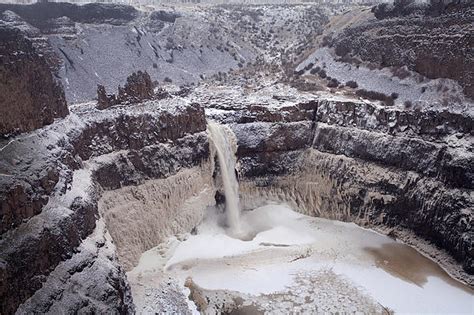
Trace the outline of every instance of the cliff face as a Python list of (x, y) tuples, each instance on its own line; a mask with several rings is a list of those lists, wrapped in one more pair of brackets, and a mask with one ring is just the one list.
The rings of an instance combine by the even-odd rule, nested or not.
[[(99, 111), (92, 105), (78, 108), (73, 114), (61, 121), (32, 133), (24, 140), (14, 138), (1, 152), (0, 178), (2, 205), (2, 233), (0, 241), (1, 313), (10, 314), (23, 302), (22, 310), (34, 309), (52, 313), (62, 310), (93, 312), (132, 312), (133, 308), (123, 268), (119, 262), (109, 231), (116, 237), (113, 218), (103, 211), (105, 222), (99, 218), (99, 201), (106, 192), (132, 185), (139, 187), (151, 180), (165, 179), (186, 169), (200, 166), (209, 155), (204, 112), (200, 106), (171, 101), (164, 104), (153, 102), (126, 107), (121, 106)], [(157, 191), (154, 196), (159, 200), (165, 200), (164, 191)], [(165, 224), (173, 226), (173, 216), (167, 221), (160, 217)], [(184, 228), (191, 229), (194, 223), (190, 219)], [(84, 294), (69, 294), (69, 287)], [(122, 253), (127, 247), (120, 247), (118, 253)], [(179, 202), (186, 201), (182, 194)], [(182, 208), (178, 203), (176, 212)], [(198, 214), (194, 220), (201, 220)], [(108, 229), (103, 229), (106, 222)]]
[(67, 116), (68, 112), (63, 89), (53, 76), (52, 72), (44, 58), (36, 50), (28, 39), (17, 30), (9, 28), (0, 24), (0, 135), (8, 135), (33, 130), (53, 122), (55, 118)]
[(138, 14), (137, 10), (130, 6), (118, 4), (111, 4), (93, 3), (85, 4), (80, 6), (69, 3), (62, 2), (58, 3), (50, 2), (40, 2), (28, 6), (16, 4), (0, 4), (0, 13), (9, 10), (13, 11), (22, 17), (29, 24), (47, 34), (56, 32), (61, 25), (68, 21), (72, 22), (94, 24), (106, 23), (116, 25), (124, 24), (134, 19)]
[[(214, 95), (207, 101), (211, 109), (206, 110), (211, 117), (222, 122), (230, 123), (238, 139), (238, 153), (244, 202), (249, 209), (265, 199), (287, 201), (297, 209), (307, 214), (354, 222), (392, 232), (394, 236), (401, 238), (404, 230), (418, 236), (447, 251), (461, 263), (465, 271), (470, 274), (474, 272), (472, 223), (474, 218), (472, 191), (474, 184), (473, 117), (447, 112), (405, 110), (385, 107), (374, 103), (362, 102), (344, 97), (297, 95), (292, 97), (287, 95), (287, 100), (277, 101), (277, 94), (273, 98), (249, 95), (236, 102)], [(457, 276), (472, 283), (472, 276), (464, 276), (458, 269)]]
[(89, 101), (96, 97), (97, 84), (103, 85), (107, 91), (115, 91), (119, 85), (123, 86), (129, 74), (139, 70), (147, 72), (153, 81), (172, 83), (179, 85), (195, 83), (215, 75), (223, 76), (232, 69), (236, 72), (248, 64), (258, 62), (263, 66), (263, 60), (280, 63), (282, 53), (291, 57), (296, 51), (301, 52), (321, 30), (326, 21), (325, 10), (312, 5), (302, 4), (291, 6), (273, 6), (266, 8), (245, 5), (232, 7), (218, 6), (196, 6), (190, 10), (186, 8), (164, 8), (158, 11), (139, 11), (130, 6), (94, 3), (81, 6), (65, 3), (40, 3), (27, 6), (8, 4), (0, 5), (0, 19), (11, 25), (34, 33), (31, 37), (44, 48), (44, 53), (55, 67), (64, 87), (67, 100), (71, 103)]
[[(287, 55), (292, 58), (307, 49), (310, 38), (319, 32), (325, 18), (320, 10), (300, 5), (263, 10), (258, 7), (213, 7), (180, 12), (157, 11), (147, 14), (126, 6), (89, 5), (79, 8), (70, 4), (39, 5), (33, 7), (1, 6), (0, 11), (15, 9), (17, 13), (5, 12), (1, 18), (23, 32), (0, 26), (0, 134), (26, 133), (0, 142), (0, 313), (134, 313), (134, 307), (125, 273), (136, 265), (141, 254), (172, 235), (191, 231), (201, 220), (207, 207), (223, 197), (216, 193), (214, 153), (206, 134), (206, 117), (230, 126), (238, 140), (238, 168), (243, 206), (248, 210), (268, 200), (288, 202), (294, 209), (309, 215), (354, 222), (381, 231), (421, 248), (427, 242), (426, 253), (450, 270), (456, 277), (474, 285), (474, 196), (474, 116), (460, 110), (394, 106), (385, 106), (377, 101), (362, 100), (342, 88), (304, 94), (257, 73), (267, 64), (255, 64), (255, 86), (205, 86), (168, 94), (166, 99), (143, 101), (152, 95), (153, 78), (181, 83), (199, 81), (199, 74), (210, 75), (255, 62), (260, 54), (271, 65), (279, 67)], [(469, 93), (472, 70), (469, 48), (471, 16), (458, 12), (435, 21), (413, 17), (387, 20), (343, 30), (332, 44), (340, 55), (359, 58), (384, 66), (406, 65), (428, 76), (449, 76), (459, 81)], [(115, 91), (131, 71), (147, 70), (151, 77), (133, 76), (120, 95), (130, 104), (106, 104), (98, 110), (93, 103), (74, 105), (69, 116), (61, 87), (55, 82), (51, 68), (59, 74), (71, 99), (84, 100), (95, 94), (98, 82)], [(109, 98), (101, 88), (99, 100)], [(447, 59), (453, 68), (442, 66)], [(413, 52), (405, 55), (405, 45)], [(456, 45), (450, 54), (447, 46)]]
[[(3, 143), (0, 162), (2, 210), (2, 233), (0, 241), (0, 265), (2, 313), (25, 312), (39, 309), (46, 313), (54, 313), (60, 310), (98, 312), (133, 312), (133, 305), (124, 272), (136, 264), (141, 254), (173, 234), (191, 231), (203, 217), (206, 207), (215, 203), (214, 168), (206, 132), (206, 117), (228, 124), (237, 135), (242, 204), (247, 209), (269, 200), (288, 202), (294, 209), (310, 215), (353, 222), (379, 230), (406, 241), (420, 238), (412, 244), (419, 247), (422, 241), (429, 242), (429, 247), (439, 249), (427, 253), (449, 268), (455, 276), (472, 284), (473, 262), (473, 186), (472, 117), (449, 112), (402, 110), (340, 96), (305, 94), (288, 88), (268, 89), (248, 94), (237, 88), (208, 89), (203, 87), (187, 96), (99, 110), (92, 104), (77, 105), (67, 118), (31, 133), (26, 137)], [(106, 292), (106, 294), (71, 294), (75, 292)], [(204, 109), (197, 105), (197, 101), (207, 105)], [(446, 252), (459, 262), (452, 262)], [(37, 209), (32, 213), (22, 209)]]
[(370, 62), (379, 67), (402, 67), (406, 66), (410, 69), (432, 79), (439, 78), (448, 78), (458, 81), (467, 96), (474, 98), (473, 74), (474, 70), (474, 58), (472, 46), (474, 27), (474, 8), (472, 3), (447, 10), (436, 16), (417, 14), (393, 17), (375, 21), (371, 21), (355, 27), (348, 27), (340, 34), (329, 40), (329, 44), (335, 48), (337, 54), (348, 59), (356, 57), (366, 62)]

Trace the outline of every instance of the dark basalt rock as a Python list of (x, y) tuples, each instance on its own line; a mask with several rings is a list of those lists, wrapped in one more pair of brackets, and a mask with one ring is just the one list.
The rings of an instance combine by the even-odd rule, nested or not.
[(31, 5), (5, 4), (0, 4), (0, 13), (9, 10), (14, 12), (30, 24), (46, 32), (54, 28), (55, 21), (60, 18), (66, 17), (72, 21), (80, 23), (97, 24), (107, 23), (115, 25), (122, 25), (129, 22), (138, 16), (138, 11), (131, 6), (115, 4), (93, 3), (79, 5), (68, 3), (44, 2), (39, 2)]
[[(311, 100), (301, 100), (297, 98), (284, 106), (262, 106), (247, 104), (245, 98), (239, 102), (227, 102), (221, 97), (215, 103), (211, 102), (207, 105), (214, 109), (211, 115), (213, 119), (230, 124), (237, 138), (241, 180), (250, 182), (259, 189), (276, 190), (275, 194), (280, 197), (292, 194), (290, 201), (302, 206), (316, 195), (321, 202), (318, 209), (307, 209), (315, 213), (331, 215), (342, 205), (351, 210), (329, 218), (353, 221), (363, 224), (405, 228), (444, 249), (460, 262), (466, 272), (472, 274), (474, 261), (472, 226), (474, 200), (470, 196), (474, 187), (474, 156), (467, 146), (461, 147), (452, 142), (453, 137), (472, 141), (474, 123), (472, 117), (459, 113), (429, 110), (405, 110), (395, 107), (381, 107), (374, 104), (348, 100), (328, 100), (323, 98)], [(341, 192), (341, 200), (334, 195), (324, 195), (318, 189), (308, 194), (310, 187), (323, 185), (332, 184), (328, 191)], [(312, 175), (316, 181), (307, 183), (302, 179), (288, 184), (288, 177)], [(305, 164), (304, 159), (308, 152), (313, 152), (312, 165)], [(264, 98), (249, 97), (256, 103), (271, 102)], [(318, 183), (319, 178), (324, 178), (324, 182)]]
[(31, 42), (17, 30), (0, 25), (0, 135), (6, 136), (36, 129), (53, 122), (55, 118), (64, 117), (68, 114), (68, 110), (62, 86), (53, 76), (52, 72), (45, 59), (37, 53)]
[(49, 218), (41, 230), (28, 233), (20, 229), (9, 234), (0, 241), (1, 254), (0, 258), (4, 263), (0, 273), (6, 281), (0, 283), (0, 300), (2, 301), (0, 311), (4, 314), (12, 314), (17, 307), (41, 287), (46, 275), (62, 261), (71, 257), (75, 248), (80, 245), (81, 241), (94, 230), (97, 216), (97, 205), (77, 198), (71, 206), (72, 214), (61, 218)]
[[(190, 136), (186, 136), (177, 140), (171, 149), (161, 144), (153, 145), (121, 155), (115, 160), (100, 166), (94, 173), (94, 181), (98, 183), (104, 190), (112, 190), (128, 186), (141, 184), (147, 179), (166, 178), (177, 173), (181, 169), (197, 166), (210, 155), (208, 139), (206, 134), (203, 132)], [(193, 151), (188, 149), (193, 147)]]
[(48, 197), (52, 192), (59, 180), (59, 170), (52, 165), (47, 167), (38, 173), (36, 178), (22, 179), (18, 178), (13, 182), (5, 183), (0, 180), (0, 235), (9, 230), (17, 226), (31, 217), (40, 213), (42, 208), (46, 205), (49, 199)]
[(118, 97), (118, 101), (122, 103), (127, 102), (138, 102), (151, 99), (154, 93), (152, 80), (147, 72), (138, 71), (138, 72), (133, 73), (127, 78), (127, 82), (123, 88), (119, 87)]
[(356, 57), (381, 67), (406, 67), (431, 79), (442, 78), (449, 78), (459, 82), (467, 96), (474, 97), (474, 55), (472, 47), (474, 28), (474, 6), (472, 0), (471, 2), (442, 11), (439, 16), (421, 15), (403, 15), (365, 23), (355, 27), (349, 27), (329, 41), (328, 45), (334, 47), (337, 54), (350, 60)]
[(138, 71), (131, 74), (127, 79), (127, 81), (124, 87), (118, 87), (118, 96), (113, 95), (115, 94), (107, 95), (104, 85), (98, 85), (97, 90), (97, 97), (98, 101), (97, 106), (98, 109), (105, 109), (118, 104), (123, 104), (138, 103), (143, 101), (152, 99), (159, 96), (154, 93), (152, 80), (147, 72)]
[[(77, 252), (82, 243), (95, 241), (88, 238), (97, 228), (98, 209), (97, 202), (104, 190), (140, 183), (147, 179), (164, 178), (174, 174), (183, 168), (196, 166), (209, 157), (209, 146), (206, 133), (206, 122), (203, 109), (196, 104), (169, 104), (165, 107), (153, 101), (131, 107), (114, 107), (100, 111), (94, 109), (92, 105), (85, 111), (76, 113), (81, 123), (70, 117), (68, 122), (60, 121), (47, 130), (42, 130), (40, 136), (13, 142), (6, 150), (0, 151), (0, 173), (11, 176), (0, 176), (0, 199), (2, 203), (0, 249), (0, 314), (13, 314), (21, 303), (28, 302), (21, 308), (26, 312), (39, 309), (48, 312), (62, 311), (100, 313), (133, 313), (133, 306), (124, 272), (118, 262), (114, 251), (101, 255), (101, 246), (97, 245), (97, 254)], [(111, 159), (107, 159), (89, 173), (82, 169), (84, 162), (120, 150), (127, 150)], [(84, 279), (79, 286), (70, 278), (74, 276)], [(85, 293), (69, 295), (68, 287)], [(101, 294), (88, 296), (90, 289)], [(94, 282), (97, 276), (103, 282)]]
[(154, 21), (160, 21), (168, 23), (174, 23), (179, 16), (180, 18), (180, 15), (178, 13), (161, 10), (157, 10), (159, 11), (154, 11), (151, 13), (150, 14), (150, 19)]
[(473, 3), (469, 0), (430, 0), (429, 3), (423, 3), (412, 0), (394, 0), (393, 4), (389, 3), (382, 3), (372, 8), (372, 11), (377, 19), (383, 19), (397, 17), (401, 17), (409, 15), (414, 15), (437, 16), (453, 11), (467, 8)]
[(100, 109), (106, 109), (114, 105), (118, 104), (118, 102), (115, 95), (113, 94), (110, 95), (106, 93), (105, 87), (102, 85), (98, 85), (97, 88), (97, 108)]

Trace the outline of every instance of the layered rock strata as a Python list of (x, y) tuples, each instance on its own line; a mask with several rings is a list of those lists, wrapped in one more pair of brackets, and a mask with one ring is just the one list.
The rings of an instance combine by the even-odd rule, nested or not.
[(474, 97), (473, 75), (474, 71), (474, 56), (472, 46), (474, 26), (474, 3), (469, 3), (454, 5), (437, 16), (430, 16), (430, 12), (421, 14), (403, 15), (387, 18), (380, 17), (380, 20), (367, 22), (354, 27), (349, 27), (333, 38), (329, 39), (327, 43), (335, 48), (336, 53), (347, 60), (355, 60), (359, 58), (378, 67), (406, 67), (431, 79), (440, 78), (448, 78), (458, 81), (463, 88), (466, 95), (470, 98)]
[(152, 99), (154, 96), (153, 84), (149, 75), (147, 72), (138, 71), (131, 74), (127, 79), (127, 81), (124, 87), (118, 87), (118, 97), (114, 94), (108, 95), (103, 85), (98, 85), (97, 90), (97, 109), (105, 109), (118, 104), (137, 103)]
[[(206, 131), (206, 117), (230, 125), (238, 140), (238, 161), (243, 207), (249, 209), (267, 200), (286, 201), (297, 210), (310, 215), (353, 222), (388, 232), (395, 237), (401, 237), (407, 231), (443, 250), (459, 261), (464, 270), (454, 268), (454, 275), (472, 285), (472, 252), (473, 186), (472, 117), (451, 112), (403, 110), (339, 96), (298, 93), (291, 89), (265, 90), (236, 98), (233, 91), (202, 88), (188, 96), (97, 110), (92, 103), (73, 107), (72, 114), (52, 125), (2, 143), (0, 153), (2, 213), (2, 233), (0, 241), (1, 313), (27, 313), (35, 309), (52, 313), (59, 310), (98, 312), (133, 312), (133, 305), (124, 272), (137, 264), (140, 254), (172, 235), (191, 231), (200, 221), (207, 206), (215, 202), (214, 167)], [(445, 257), (442, 251), (434, 251), (433, 258), (440, 260)], [(446, 267), (453, 262), (439, 261)], [(205, 110), (194, 102), (206, 104)]]
[(474, 201), (472, 192), (474, 183), (473, 121), (472, 117), (450, 112), (403, 110), (343, 97), (301, 94), (280, 102), (278, 97), (268, 98), (251, 95), (238, 102), (228, 102), (222, 94), (214, 100), (210, 97), (207, 112), (213, 119), (230, 124), (238, 139), (238, 149), (244, 206), (251, 208), (268, 199), (287, 202), (306, 214), (347, 221), (380, 228), (405, 229), (449, 253), (462, 264), (464, 271), (456, 275), (472, 284), (472, 276), (465, 275), (474, 273), (473, 233)]
[(19, 30), (8, 27), (0, 23), (0, 136), (6, 136), (36, 129), (53, 122), (55, 118), (64, 117), (68, 114), (68, 110), (63, 89), (54, 76), (45, 58), (34, 47), (31, 41), (22, 34)]
[[(127, 255), (120, 254), (128, 249), (118, 237), (117, 241), (119, 258), (111, 241), (117, 236), (116, 231), (124, 232), (114, 220), (122, 220), (109, 211), (117, 200), (113, 194), (133, 198), (139, 203), (162, 201), (161, 208), (145, 207), (145, 211), (180, 211), (189, 206), (189, 199), (205, 190), (204, 182), (211, 184), (212, 171), (204, 172), (201, 180), (194, 176), (187, 186), (182, 184), (187, 174), (208, 165), (209, 149), (204, 112), (199, 106), (177, 100), (164, 103), (153, 101), (131, 107), (120, 106), (98, 112), (92, 103), (76, 107), (71, 115), (55, 124), (1, 144), (0, 180), (2, 204), (0, 250), (0, 286), (1, 314), (11, 314), (23, 303), (19, 311), (24, 312), (39, 307), (44, 313), (53, 313), (57, 310), (122, 313), (134, 312), (123, 267), (119, 260)], [(178, 213), (165, 213), (156, 216), (164, 226), (174, 227), (164, 232), (174, 233), (187, 231), (200, 221), (199, 209), (192, 209), (196, 211), (187, 220), (179, 221)], [(149, 242), (140, 247), (131, 231), (131, 244), (142, 251), (156, 245), (160, 238), (148, 238)], [(212, 199), (202, 197), (203, 210)], [(172, 196), (181, 184), (184, 193)], [(142, 226), (139, 232), (145, 237), (147, 229)], [(134, 217), (139, 222), (146, 222), (147, 218)], [(99, 209), (106, 219), (97, 221), (100, 216)], [(138, 259), (140, 252), (133, 256), (133, 263)], [(146, 195), (148, 187), (156, 187)], [(104, 279), (98, 283), (91, 279)], [(73, 296), (70, 305), (67, 299)]]

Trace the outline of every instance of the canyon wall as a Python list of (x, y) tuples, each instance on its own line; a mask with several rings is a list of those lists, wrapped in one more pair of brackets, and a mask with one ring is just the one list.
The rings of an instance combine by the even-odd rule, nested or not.
[(68, 114), (68, 110), (63, 89), (42, 54), (34, 48), (32, 42), (17, 29), (7, 27), (0, 22), (0, 136), (6, 136), (36, 129), (53, 122), (55, 118), (64, 117)]
[[(458, 2), (458, 5), (447, 5), (440, 13), (434, 9), (430, 10), (424, 6), (417, 12), (396, 15), (379, 16), (379, 20), (373, 20), (354, 27), (348, 27), (333, 37), (327, 37), (327, 45), (333, 47), (338, 55), (348, 60), (360, 60), (371, 63), (375, 67), (406, 67), (431, 79), (440, 78), (449, 78), (457, 81), (463, 88), (465, 94), (471, 98), (474, 97), (473, 75), (474, 71), (474, 56), (472, 47), (474, 27), (474, 4), (470, 2)], [(378, 16), (377, 12), (381, 10), (375, 10), (375, 15)]]
[(291, 55), (296, 51), (302, 51), (322, 29), (327, 20), (325, 9), (309, 4), (302, 4), (290, 6), (271, 6), (269, 10), (260, 6), (197, 6), (192, 9), (163, 7), (155, 10), (139, 10), (131, 6), (116, 4), (94, 3), (83, 5), (67, 3), (38, 3), (33, 5), (0, 4), (0, 21), (26, 34), (54, 68), (63, 85), (67, 101), (73, 103), (89, 101), (95, 98), (98, 84), (103, 85), (107, 91), (115, 91), (119, 85), (123, 86), (129, 74), (138, 71), (146, 71), (154, 83), (174, 84), (178, 85), (191, 84), (216, 76), (223, 77), (230, 71), (238, 71), (246, 66), (257, 62), (262, 66), (264, 60), (279, 63), (282, 54)]
[(140, 185), (124, 187), (119, 189), (105, 192), (99, 203), (99, 209), (116, 244), (121, 263), (127, 271), (136, 266), (142, 253), (156, 246), (172, 235), (189, 232), (202, 221), (207, 207), (215, 204), (211, 165), (207, 163), (195, 168), (185, 169), (172, 176), (163, 179), (149, 180)]
[[(396, 236), (398, 230), (406, 230), (430, 242), (436, 247), (446, 250), (462, 264), (464, 271), (470, 274), (474, 272), (472, 223), (474, 218), (472, 190), (474, 186), (473, 124), (472, 117), (448, 112), (405, 110), (335, 96), (327, 97), (303, 98), (280, 102), (258, 99), (251, 105), (245, 104), (245, 100), (225, 108), (216, 103), (209, 113), (213, 118), (230, 124), (238, 139), (241, 188), (244, 207), (251, 208), (266, 200), (284, 201), (305, 214), (353, 222), (371, 227), (380, 227)], [(468, 276), (463, 280), (472, 282), (472, 277)], [(267, 106), (256, 105), (263, 103)]]
[[(136, 220), (144, 225), (130, 228), (130, 235), (152, 231), (144, 222), (154, 216), (166, 229), (156, 234), (163, 237), (167, 233), (186, 232), (199, 222), (202, 210), (189, 207), (207, 187), (203, 183), (210, 185), (209, 150), (203, 109), (196, 105), (177, 100), (164, 102), (155, 101), (131, 106), (120, 106), (98, 111), (93, 104), (78, 107), (65, 119), (29, 134), (23, 139), (16, 138), (2, 145), (0, 171), (2, 210), (2, 232), (0, 240), (0, 289), (1, 313), (12, 314), (22, 303), (21, 310), (40, 310), (46, 314), (57, 311), (112, 312), (128, 313), (134, 311), (121, 259), (126, 267), (130, 261), (136, 262), (140, 252), (136, 252), (130, 259), (121, 253), (131, 248), (122, 245), (124, 227), (119, 224)], [(139, 213), (118, 210), (124, 204), (117, 204), (118, 195), (143, 203)], [(128, 240), (140, 251), (158, 244), (159, 237), (143, 236), (144, 246), (132, 237)], [(213, 203), (213, 192), (202, 196), (202, 204)], [(187, 209), (189, 217), (178, 218), (178, 213)], [(148, 211), (157, 211), (153, 216), (136, 217)], [(160, 201), (162, 208), (155, 208)], [(178, 185), (183, 190), (179, 195)], [(159, 214), (170, 214), (169, 218)], [(99, 219), (102, 213), (105, 219)]]
[[(124, 272), (137, 264), (141, 253), (157, 245), (170, 235), (190, 232), (202, 219), (205, 209), (216, 202), (213, 159), (206, 130), (206, 117), (227, 124), (234, 132), (238, 141), (238, 169), (241, 185), (242, 205), (248, 210), (268, 200), (288, 202), (297, 210), (310, 215), (353, 222), (380, 230), (402, 239), (406, 231), (453, 256), (460, 263), (448, 262), (455, 266), (461, 266), (454, 275), (472, 285), (472, 243), (473, 197), (472, 117), (461, 114), (428, 110), (405, 110), (333, 95), (264, 91), (258, 95), (250, 94), (237, 98), (230, 92), (227, 99), (215, 90), (198, 89), (189, 96), (155, 100), (133, 105), (118, 105), (99, 111), (93, 103), (74, 106), (69, 116), (48, 126), (1, 144), (0, 181), (2, 204), (2, 232), (0, 240), (1, 313), (40, 311), (50, 314), (60, 310), (98, 312), (133, 312), (133, 304)], [(196, 105), (197, 99), (207, 107)]]

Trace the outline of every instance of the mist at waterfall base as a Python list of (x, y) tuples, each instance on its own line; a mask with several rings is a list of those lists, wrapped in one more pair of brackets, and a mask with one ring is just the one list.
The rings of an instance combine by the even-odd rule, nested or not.
[[(381, 309), (404, 313), (461, 313), (472, 314), (474, 297), (472, 290), (449, 277), (439, 266), (410, 247), (372, 231), (361, 228), (354, 224), (309, 217), (298, 213), (283, 204), (268, 204), (253, 210), (239, 213), (238, 183), (235, 174), (235, 144), (230, 131), (221, 126), (210, 124), (209, 130), (216, 149), (226, 199), (225, 212), (218, 208), (209, 208), (205, 218), (194, 233), (181, 238), (171, 238), (164, 244), (143, 254), (138, 265), (131, 273), (145, 277), (158, 267), (184, 287), (186, 279), (191, 279), (198, 287), (215, 292), (234, 292), (252, 300), (252, 304), (268, 312), (286, 313), (291, 312), (352, 312), (357, 311), (374, 312)], [(284, 297), (283, 301), (277, 301), (277, 297)]]

